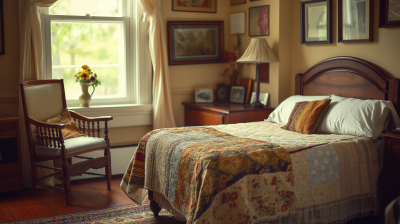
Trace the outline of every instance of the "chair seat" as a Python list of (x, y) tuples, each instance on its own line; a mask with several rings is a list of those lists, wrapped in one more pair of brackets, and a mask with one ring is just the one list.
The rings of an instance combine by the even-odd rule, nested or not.
[[(106, 148), (107, 147), (107, 143), (106, 142), (103, 138), (80, 136), (81, 137), (77, 137), (64, 140), (64, 144), (69, 154), (82, 153), (86, 151), (90, 151), (94, 149), (97, 149), (102, 147)], [(36, 156), (39, 158), (42, 157), (61, 157), (61, 149), (59, 148), (54, 148), (37, 145), (35, 145)]]

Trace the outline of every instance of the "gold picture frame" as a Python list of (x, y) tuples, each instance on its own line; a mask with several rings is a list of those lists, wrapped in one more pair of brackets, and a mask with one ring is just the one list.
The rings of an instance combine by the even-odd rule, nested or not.
[(172, 11), (176, 11), (193, 12), (212, 13), (216, 13), (217, 11), (217, 0), (212, 0), (204, 1), (200, 3), (195, 3), (198, 1), (190, 0), (182, 1), (176, 0), (172, 0)]

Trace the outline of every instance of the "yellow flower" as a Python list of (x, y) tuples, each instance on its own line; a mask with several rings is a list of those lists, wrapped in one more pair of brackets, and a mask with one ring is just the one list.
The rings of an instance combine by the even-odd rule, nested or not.
[(94, 77), (97, 78), (97, 74), (95, 73), (94, 72)]
[(75, 74), (72, 76), (75, 77), (81, 73), (79, 72)]
[(88, 80), (89, 79), (89, 75), (87, 71), (85, 70), (81, 72), (79, 76), (82, 80)]
[(82, 69), (85, 70), (90, 70), (90, 67), (87, 65), (82, 65)]

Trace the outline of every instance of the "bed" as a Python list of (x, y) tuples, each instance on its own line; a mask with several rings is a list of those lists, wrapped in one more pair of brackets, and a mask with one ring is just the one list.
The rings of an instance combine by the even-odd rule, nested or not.
[[(121, 187), (132, 200), (141, 205), (148, 195), (151, 209), (156, 217), (162, 207), (179, 219), (191, 223), (342, 223), (357, 217), (378, 214), (380, 209), (378, 180), (382, 164), (381, 160), (382, 144), (380, 137), (381, 132), (400, 125), (397, 113), (399, 109), (399, 80), (391, 77), (378, 67), (370, 62), (355, 57), (335, 57), (319, 62), (303, 74), (296, 74), (295, 96), (289, 98), (278, 106), (266, 121), (212, 126), (185, 127), (153, 130), (145, 135), (138, 145), (121, 183)], [(285, 129), (299, 128), (297, 120), (320, 109), (313, 109), (306, 113), (301, 111), (318, 101), (318, 108), (323, 108), (311, 125), (314, 134), (305, 134)], [(350, 120), (352, 116), (335, 117), (343, 110), (360, 110), (354, 105), (361, 105), (361, 115), (365, 121), (360, 127), (353, 124), (361, 119)]]

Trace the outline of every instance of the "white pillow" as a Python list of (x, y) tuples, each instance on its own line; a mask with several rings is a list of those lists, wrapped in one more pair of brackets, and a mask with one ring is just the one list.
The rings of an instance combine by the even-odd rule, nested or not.
[(331, 97), (327, 95), (315, 96), (294, 95), (289, 97), (279, 104), (277, 108), (273, 111), (265, 121), (268, 121), (276, 123), (283, 125), (287, 124), (292, 111), (294, 107), (297, 102), (322, 100), (324, 99), (328, 99)]
[(400, 120), (392, 102), (381, 100), (364, 100), (353, 98), (349, 98), (332, 95), (331, 98), (331, 103), (318, 129), (317, 133), (321, 133), (320, 131), (327, 133), (340, 134), (346, 134), (374, 138), (378, 138), (386, 128), (390, 117), (387, 116), (391, 114), (397, 128), (400, 124)]

